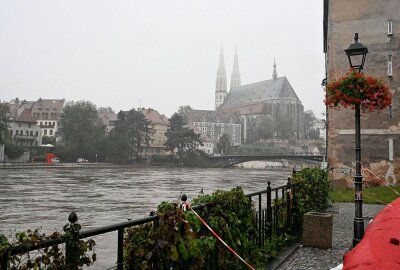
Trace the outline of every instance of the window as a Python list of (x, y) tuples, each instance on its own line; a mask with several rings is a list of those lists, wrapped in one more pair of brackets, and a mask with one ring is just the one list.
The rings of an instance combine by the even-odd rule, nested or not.
[(13, 130), (10, 130), (10, 136), (13, 136)]
[(36, 131), (35, 136), (38, 137), (38, 131)]
[(29, 122), (28, 127), (31, 128), (31, 123), (30, 124)]
[(44, 135), (47, 135), (47, 130), (45, 128), (44, 133)]
[(45, 122), (46, 127), (47, 126), (47, 122)]
[(388, 55), (388, 67), (387, 74), (390, 78), (392, 75), (392, 55)]
[(393, 112), (392, 105), (390, 105), (389, 108), (389, 118), (392, 119), (393, 117)]
[(225, 124), (221, 123), (221, 127), (224, 127), (224, 125)]
[(27, 136), (29, 135), (29, 131), (27, 129), (25, 132)]
[(33, 136), (33, 131), (30, 131), (30, 136)]
[(40, 125), (43, 125), (43, 122), (40, 122)]
[(211, 136), (211, 140), (214, 140), (214, 136)]
[(388, 30), (387, 34), (389, 35), (392, 35), (393, 33), (392, 24), (392, 20), (388, 20), (387, 23), (387, 32)]
[(53, 130), (52, 129), (49, 131), (51, 136), (52, 134), (53, 136)]
[(18, 123), (18, 126), (21, 127), (21, 123)]

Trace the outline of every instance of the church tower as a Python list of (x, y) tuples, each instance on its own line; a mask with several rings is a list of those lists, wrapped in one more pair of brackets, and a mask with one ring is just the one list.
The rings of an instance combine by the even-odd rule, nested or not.
[(221, 47), (220, 57), (219, 61), (219, 65), (217, 73), (216, 83), (215, 92), (215, 109), (217, 109), (224, 101), (227, 95), (227, 83), (225, 67), (224, 61), (223, 48)]
[(241, 82), (239, 69), (238, 60), (237, 50), (235, 47), (235, 54), (233, 67), (231, 76), (230, 89), (241, 86)]
[(277, 78), (276, 63), (274, 58), (273, 71), (273, 75), (272, 73), (273, 80), (276, 80)]

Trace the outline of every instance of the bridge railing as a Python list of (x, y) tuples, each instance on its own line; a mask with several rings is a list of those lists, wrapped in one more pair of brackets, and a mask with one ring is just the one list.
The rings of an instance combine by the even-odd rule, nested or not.
[[(292, 217), (295, 204), (295, 186), (292, 185), (289, 178), (287, 184), (282, 186), (272, 188), (269, 180), (265, 190), (252, 193), (246, 195), (248, 199), (256, 205), (255, 224), (256, 231), (253, 239), (261, 248), (267, 239), (287, 233), (290, 234), (294, 226)], [(100, 235), (117, 231), (117, 246), (116, 252), (117, 256), (116, 269), (122, 270), (124, 265), (123, 251), (124, 243), (124, 229), (148, 223), (157, 224), (159, 217), (155, 215), (134, 220), (131, 220), (89, 230), (79, 231), (75, 231), (75, 240), (77, 240)], [(7, 270), (9, 256), (20, 255), (56, 245), (65, 244), (65, 258), (66, 262), (74, 264), (74, 258), (70, 255), (72, 246), (68, 246), (69, 242), (65, 237), (62, 236), (52, 239), (40, 241), (30, 245), (22, 245), (12, 246), (7, 253), (0, 254), (0, 269)], [(72, 225), (78, 220), (76, 215), (73, 211), (69, 216), (68, 220)], [(211, 207), (206, 204), (193, 206), (193, 209), (200, 210), (205, 207)], [(215, 263), (218, 258), (214, 256), (211, 261)]]

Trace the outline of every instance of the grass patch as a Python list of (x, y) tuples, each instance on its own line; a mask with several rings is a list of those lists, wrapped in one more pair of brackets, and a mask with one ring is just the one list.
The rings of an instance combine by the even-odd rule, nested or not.
[[(386, 186), (379, 187), (371, 187), (363, 189), (363, 203), (370, 204), (385, 204), (389, 203), (400, 196), (395, 193), (396, 190), (400, 195), (400, 186), (394, 186), (390, 187)], [(354, 189), (334, 189), (329, 192), (329, 197), (332, 202), (354, 202)]]

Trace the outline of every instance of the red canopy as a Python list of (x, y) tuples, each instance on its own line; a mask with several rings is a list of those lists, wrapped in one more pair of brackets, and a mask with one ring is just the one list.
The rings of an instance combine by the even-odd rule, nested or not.
[(343, 270), (367, 270), (380, 269), (391, 270), (400, 269), (400, 197), (388, 205), (376, 215), (372, 223), (368, 225), (364, 236), (361, 242), (349, 252), (344, 255)]

